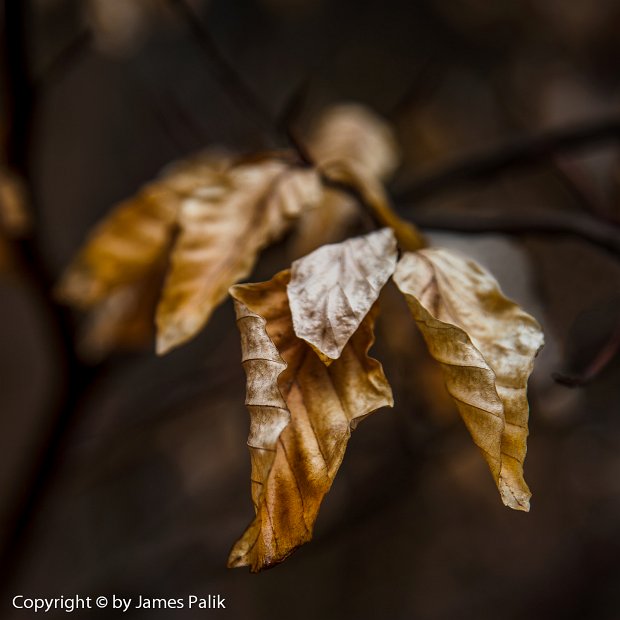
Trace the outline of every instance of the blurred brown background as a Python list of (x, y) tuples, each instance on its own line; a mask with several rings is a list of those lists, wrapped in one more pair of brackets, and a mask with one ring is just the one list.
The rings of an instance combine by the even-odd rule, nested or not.
[[(231, 304), (222, 305), (198, 339), (162, 359), (149, 351), (114, 357), (87, 391), (34, 519), (10, 569), (11, 592), (29, 595), (225, 596), (229, 618), (412, 618), (421, 619), (620, 618), (620, 444), (618, 335), (620, 294), (620, 255), (573, 236), (532, 231), (517, 235), (445, 232), (439, 223), (429, 234), (434, 241), (468, 252), (493, 271), (506, 291), (544, 324), (547, 342), (531, 381), (531, 421), (526, 477), (534, 493), (530, 515), (504, 509), (483, 461), (457, 417), (398, 297), (388, 293), (375, 351), (392, 382), (397, 406), (374, 414), (354, 433), (341, 469), (319, 517), (314, 539), (282, 565), (259, 576), (224, 568), (229, 548), (251, 519), (244, 380)], [(614, 1), (350, 0), (188, 1), (226, 57), (276, 117), (294, 99), (302, 128), (321, 107), (343, 99), (364, 102), (394, 123), (404, 156), (393, 194), (441, 166), (525, 136), (620, 114), (620, 4)], [(216, 79), (188, 25), (163, 1), (124, 1), (102, 0), (117, 16), (102, 18), (87, 1), (39, 0), (32, 4), (27, 30), (33, 68), (43, 84), (31, 144), (34, 204), (49, 268), (58, 276), (97, 219), (171, 161), (202, 147), (219, 143), (249, 151), (261, 145), (255, 126)], [(46, 315), (30, 285), (16, 274), (0, 275), (0, 513), (3, 537), (11, 536), (16, 507), (51, 430), (48, 403), (58, 393), (57, 343), (49, 336)], [(620, 217), (618, 148), (611, 139), (489, 175), (481, 181), (438, 190), (413, 203), (396, 202), (396, 207), (414, 221), (467, 218), (474, 212), (508, 218), (524, 213), (585, 214), (614, 228)], [(284, 242), (264, 254), (252, 279), (266, 279), (290, 262)], [(552, 373), (579, 377), (606, 354), (605, 362), (586, 385), (571, 389), (553, 381)], [(161, 612), (130, 611), (125, 616), (199, 618), (207, 614), (186, 610)], [(3, 599), (3, 618), (33, 617), (10, 609)], [(115, 612), (95, 610), (77, 617), (115, 617)], [(57, 62), (58, 54), (74, 41), (76, 47)]]

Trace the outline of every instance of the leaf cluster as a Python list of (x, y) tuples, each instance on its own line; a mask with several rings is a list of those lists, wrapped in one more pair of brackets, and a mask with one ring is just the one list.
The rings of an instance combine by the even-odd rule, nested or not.
[[(274, 565), (310, 539), (321, 504), (341, 464), (350, 435), (360, 421), (378, 409), (393, 406), (392, 390), (380, 363), (369, 356), (381, 292), (391, 278), (403, 295), (432, 357), (439, 363), (450, 395), (489, 468), (504, 504), (518, 510), (529, 511), (530, 492), (522, 474), (528, 430), (527, 382), (544, 339), (538, 322), (503, 295), (494, 277), (472, 260), (441, 248), (425, 248), (420, 233), (391, 210), (383, 183), (399, 162), (393, 136), (386, 123), (360, 106), (342, 105), (326, 111), (308, 141), (312, 165), (283, 150), (246, 157), (208, 150), (168, 168), (132, 198), (120, 204), (98, 225), (61, 280), (57, 292), (66, 301), (88, 312), (85, 347), (95, 355), (146, 341), (155, 322), (158, 351), (161, 355), (192, 338), (204, 327), (215, 307), (230, 293), (234, 301), (247, 380), (246, 402), (250, 415), (251, 490), (256, 516), (231, 550), (229, 566), (249, 566), (253, 572)], [(262, 249), (293, 229), (293, 248), (303, 256), (265, 283), (235, 284), (249, 275)], [(334, 243), (361, 202), (382, 228), (368, 234)]]

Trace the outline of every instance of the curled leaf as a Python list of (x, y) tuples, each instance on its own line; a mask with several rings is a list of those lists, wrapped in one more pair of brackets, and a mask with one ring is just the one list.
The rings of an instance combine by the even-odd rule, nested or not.
[(514, 509), (528, 511), (531, 493), (523, 477), (523, 464), (527, 449), (528, 421), (527, 381), (532, 370), (534, 358), (543, 344), (542, 330), (536, 320), (503, 295), (496, 280), (475, 262), (441, 249), (427, 249), (405, 254), (399, 262), (393, 279), (403, 293), (428, 346), (430, 354), (442, 365), (446, 384), (473, 439), (484, 455), (497, 485), (504, 504)]
[(288, 286), (288, 295), (295, 333), (300, 338), (308, 342), (323, 361), (329, 363), (341, 356), (343, 349), (377, 299), (383, 287), (394, 271), (397, 257), (396, 241), (392, 229), (386, 228), (367, 235), (350, 239), (341, 243), (323, 246), (307, 256), (294, 262), (291, 271), (291, 280)]
[(248, 566), (255, 572), (281, 562), (298, 547), (311, 539), (313, 527), (323, 498), (328, 491), (342, 461), (351, 430), (366, 416), (382, 406), (393, 406), (392, 392), (379, 363), (366, 355), (374, 340), (373, 327), (376, 313), (371, 310), (343, 350), (341, 357), (327, 368), (309, 345), (295, 335), (286, 291), (290, 278), (290, 271), (283, 271), (268, 282), (234, 286), (230, 291), (234, 299), (242, 340), (243, 362), (247, 377), (247, 403), (251, 418), (251, 433), (248, 441), (252, 462), (252, 496), (257, 516), (231, 550), (229, 567)]
[(180, 233), (172, 253), (171, 266), (157, 311), (158, 339), (158, 353), (164, 353), (194, 336), (204, 325), (214, 309), (224, 298), (229, 287), (249, 274), (261, 249), (279, 237), (302, 210), (320, 198), (321, 188), (315, 171), (290, 168), (285, 162), (274, 159), (244, 163), (232, 167), (218, 178), (217, 182), (196, 191), (183, 204), (179, 217)]

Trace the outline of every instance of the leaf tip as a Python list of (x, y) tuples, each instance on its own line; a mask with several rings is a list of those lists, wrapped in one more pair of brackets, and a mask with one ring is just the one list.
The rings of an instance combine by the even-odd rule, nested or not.
[(175, 323), (165, 323), (167, 324), (158, 326), (158, 329), (156, 341), (156, 351), (157, 355), (162, 356), (168, 353), (188, 340), (191, 336), (193, 332), (187, 332)]
[(74, 306), (80, 308), (86, 308), (96, 303), (102, 296), (104, 292), (104, 288), (100, 282), (84, 269), (69, 267), (56, 285), (53, 290), (54, 297), (63, 304)]
[(531, 495), (526, 485), (525, 490), (514, 489), (504, 479), (500, 478), (499, 487), (501, 499), (504, 505), (514, 510), (525, 512), (530, 512), (530, 501)]

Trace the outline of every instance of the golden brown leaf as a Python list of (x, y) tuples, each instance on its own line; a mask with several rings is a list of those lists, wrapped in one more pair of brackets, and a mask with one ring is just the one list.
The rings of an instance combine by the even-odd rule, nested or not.
[(160, 355), (193, 337), (206, 323), (213, 310), (225, 297), (230, 286), (249, 274), (261, 249), (279, 237), (304, 208), (320, 199), (321, 191), (318, 176), (314, 170), (290, 168), (286, 162), (268, 158), (252, 162), (243, 163), (231, 168), (219, 178), (218, 183), (200, 189), (184, 202), (179, 219), (181, 230), (171, 258), (171, 266), (157, 312), (158, 338), (157, 348)]
[(24, 234), (28, 229), (30, 225), (30, 217), (27, 205), (27, 200), (26, 191), (23, 182), (19, 176), (4, 166), (0, 166), (0, 228), (9, 236), (14, 237), (18, 237)]
[(353, 163), (366, 175), (381, 179), (389, 177), (394, 171), (399, 162), (399, 152), (393, 132), (387, 123), (368, 108), (358, 104), (340, 104), (328, 108), (321, 116), (308, 142), (308, 149), (315, 162), (320, 166), (325, 166), (335, 162)]
[(154, 314), (165, 272), (164, 263), (160, 262), (153, 267), (150, 273), (136, 282), (116, 288), (105, 297), (90, 310), (78, 343), (79, 352), (85, 358), (91, 360), (99, 360), (113, 351), (129, 351), (142, 348), (151, 343), (155, 334)]
[(229, 567), (250, 565), (252, 571), (257, 571), (282, 561), (298, 547), (311, 539), (313, 527), (323, 498), (328, 491), (342, 461), (351, 430), (366, 416), (382, 406), (393, 406), (392, 393), (379, 363), (366, 355), (374, 340), (373, 327), (376, 314), (372, 309), (343, 350), (341, 357), (328, 367), (324, 365), (309, 345), (295, 336), (286, 290), (291, 275), (287, 269), (268, 282), (235, 286), (230, 291), (234, 299), (242, 341), (243, 362), (247, 376), (247, 403), (251, 418), (251, 430), (248, 442), (252, 461), (252, 496), (257, 516), (233, 548), (229, 558)]
[(58, 287), (57, 293), (62, 300), (78, 307), (86, 308), (102, 301), (118, 287), (124, 287), (137, 281), (149, 273), (153, 265), (162, 260), (168, 250), (175, 227), (180, 206), (184, 199), (197, 188), (213, 182), (230, 163), (222, 156), (208, 153), (202, 154), (165, 169), (159, 179), (147, 185), (134, 197), (121, 203), (97, 226), (76, 258), (66, 271)]
[(442, 366), (447, 387), (474, 441), (485, 457), (505, 505), (515, 509), (527, 511), (531, 494), (522, 476), (528, 430), (527, 380), (532, 371), (534, 358), (543, 344), (543, 335), (538, 323), (514, 303), (503, 296), (496, 280), (476, 263), (443, 249), (426, 249), (418, 252), (404, 254), (396, 269), (394, 280), (405, 296), (411, 311), (425, 339), (431, 354)]
[[(308, 151), (319, 168), (327, 169), (333, 165), (345, 163), (356, 167), (362, 177), (380, 180), (388, 178), (397, 166), (399, 158), (395, 137), (389, 125), (366, 107), (356, 104), (341, 104), (330, 107), (319, 118), (307, 141)], [(323, 200), (314, 208), (303, 213), (297, 228), (292, 250), (295, 256), (302, 256), (326, 243), (339, 241), (358, 213), (356, 202), (350, 195), (333, 189), (326, 189)]]
[(296, 336), (307, 342), (325, 363), (330, 363), (339, 357), (343, 349), (377, 299), (383, 287), (395, 270), (397, 255), (396, 240), (391, 229), (386, 228), (364, 236), (353, 238), (338, 244), (326, 245), (293, 263), (287, 292)]

